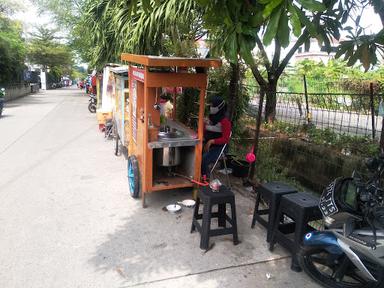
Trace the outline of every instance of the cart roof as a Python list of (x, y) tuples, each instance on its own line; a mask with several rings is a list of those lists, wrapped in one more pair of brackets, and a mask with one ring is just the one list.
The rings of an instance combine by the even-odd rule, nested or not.
[(139, 64), (146, 66), (157, 67), (216, 67), (220, 67), (223, 62), (219, 59), (210, 59), (212, 58), (206, 59), (195, 58), (173, 57), (166, 57), (158, 56), (142, 55), (122, 53), (121, 60)]
[(110, 68), (110, 72), (111, 71), (117, 74), (127, 74), (128, 70), (128, 66), (123, 65), (123, 66), (114, 67)]

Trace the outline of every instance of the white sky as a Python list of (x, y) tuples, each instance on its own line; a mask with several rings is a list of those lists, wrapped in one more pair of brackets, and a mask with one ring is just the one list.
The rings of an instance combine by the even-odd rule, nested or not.
[(44, 25), (50, 28), (54, 28), (55, 26), (50, 16), (46, 13), (42, 15), (39, 15), (38, 12), (37, 7), (34, 5), (28, 0), (24, 0), (23, 2), (24, 10), (16, 13), (11, 17), (18, 20), (20, 20), (23, 24), (24, 30), (26, 34), (32, 32), (34, 28), (34, 26)]

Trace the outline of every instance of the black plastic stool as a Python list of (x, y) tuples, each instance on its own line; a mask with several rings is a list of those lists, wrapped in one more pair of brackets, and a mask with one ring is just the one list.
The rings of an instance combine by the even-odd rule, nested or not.
[[(233, 234), (233, 242), (235, 246), (239, 243), (238, 239), (236, 218), (235, 197), (232, 191), (222, 184), (218, 192), (212, 192), (211, 188), (207, 187), (203, 187), (199, 190), (195, 205), (193, 219), (192, 218), (191, 234), (196, 229), (201, 233), (200, 248), (206, 250), (209, 248), (209, 237), (214, 236)], [(223, 228), (211, 229), (211, 219), (217, 217), (218, 219), (218, 226)], [(226, 213), (226, 204), (230, 204), (231, 208), (231, 219)], [(203, 213), (199, 214), (200, 201), (203, 201)], [(212, 208), (214, 205), (218, 205), (218, 212), (212, 212)], [(230, 228), (225, 227), (227, 221), (231, 224)], [(200, 226), (199, 220), (202, 219), (202, 223)]]
[[(282, 196), (280, 203), (271, 237), (270, 246), (270, 250), (273, 251), (275, 242), (280, 244), (292, 253), (291, 269), (295, 271), (302, 271), (297, 260), (297, 253), (299, 250), (304, 236), (308, 231), (313, 230), (308, 224), (308, 222), (322, 219), (322, 215), (318, 207), (319, 199), (311, 194), (305, 193), (295, 193)], [(293, 222), (285, 224), (286, 223), (280, 223), (279, 219), (284, 219), (284, 214), (293, 220)], [(289, 238), (288, 235), (294, 233), (293, 238)]]
[[(271, 242), (270, 241), (275, 220), (281, 197), (284, 195), (297, 192), (297, 189), (286, 184), (279, 182), (270, 182), (263, 184), (256, 188), (257, 193), (251, 228), (254, 228), (256, 221), (259, 221), (263, 226), (267, 228), (267, 242)], [(261, 197), (266, 201), (268, 205), (268, 209), (259, 209)], [(260, 216), (265, 215), (268, 214), (268, 219), (267, 221)]]

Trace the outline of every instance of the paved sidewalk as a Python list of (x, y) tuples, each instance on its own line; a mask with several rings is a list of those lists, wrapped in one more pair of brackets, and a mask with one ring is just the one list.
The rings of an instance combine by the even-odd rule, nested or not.
[[(105, 140), (98, 131), (96, 117), (87, 110), (88, 99), (77, 88), (54, 90), (28, 96), (5, 104), (4, 117), (0, 119), (0, 199), (0, 248), (0, 287), (14, 288), (67, 287), (210, 287), (318, 287), (303, 273), (291, 272), (289, 255), (281, 248), (277, 246), (274, 253), (269, 252), (265, 239), (266, 230), (257, 225), (254, 230), (250, 228), (254, 202), (247, 197), (236, 194), (240, 244), (234, 247), (230, 237), (212, 237), (213, 248), (205, 254), (199, 248), (199, 233), (189, 234), (192, 213), (192, 209), (186, 208), (179, 214), (170, 214), (161, 209), (167, 204), (190, 197), (190, 191), (172, 191), (155, 193), (147, 197), (148, 209), (141, 208), (141, 202), (129, 197), (126, 174), (126, 160), (122, 157), (114, 157), (114, 142)], [(266, 276), (267, 272), (272, 275), (269, 280)]]

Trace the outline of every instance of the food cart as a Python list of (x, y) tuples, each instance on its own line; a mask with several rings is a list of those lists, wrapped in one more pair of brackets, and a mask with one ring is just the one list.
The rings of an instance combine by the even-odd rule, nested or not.
[(111, 79), (112, 87), (112, 118), (116, 143), (115, 148), (115, 155), (119, 155), (119, 148), (127, 150), (128, 142), (128, 137), (126, 137), (127, 132), (129, 127), (129, 111), (128, 107), (129, 101), (129, 95), (128, 72), (128, 66), (118, 66), (110, 68)]
[[(221, 60), (188, 58), (146, 56), (122, 53), (121, 60), (129, 63), (129, 104), (128, 109), (129, 119), (128, 134), (124, 137), (128, 137), (128, 184), (131, 197), (138, 198), (141, 194), (143, 206), (145, 208), (145, 198), (147, 193), (181, 188), (194, 187), (200, 180), (203, 139), (203, 128), (208, 68), (221, 66)], [(176, 96), (173, 97), (173, 110), (171, 117), (162, 116), (159, 103), (160, 99), (161, 89), (166, 87), (184, 87), (199, 89), (198, 112), (198, 123), (196, 131), (177, 121), (176, 116)]]
[(105, 65), (101, 78), (97, 78), (97, 107), (96, 114), (99, 125), (99, 130), (104, 130), (106, 122), (112, 118), (113, 110), (113, 97), (115, 82), (114, 73), (110, 70), (118, 67), (121, 65), (117, 64), (110, 63)]

